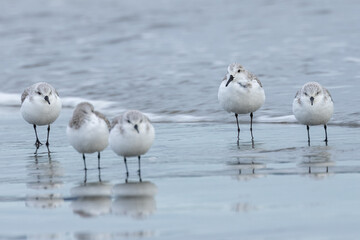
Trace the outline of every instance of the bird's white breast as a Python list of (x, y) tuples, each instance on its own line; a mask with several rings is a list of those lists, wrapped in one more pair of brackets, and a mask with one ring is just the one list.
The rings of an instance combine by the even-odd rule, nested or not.
[(98, 152), (104, 150), (108, 146), (109, 130), (107, 125), (103, 119), (99, 118), (94, 114), (91, 114), (88, 119), (85, 120), (82, 125), (78, 129), (72, 128), (68, 126), (67, 129), (67, 136), (70, 143), (78, 152), (83, 153), (91, 153)]
[(264, 104), (265, 98), (265, 94), (263, 88), (259, 86), (255, 80), (253, 80), (251, 86), (243, 87), (247, 85), (245, 81), (242, 86), (238, 82), (232, 81), (226, 88), (226, 81), (222, 81), (222, 82), (219, 88), (218, 95), (218, 99), (221, 105), (226, 111), (240, 114), (244, 114), (254, 112), (260, 108)]
[(333, 102), (332, 102), (329, 97), (327, 100), (314, 102), (315, 103), (312, 105), (303, 99), (301, 99), (300, 103), (296, 97), (293, 102), (293, 112), (297, 120), (301, 123), (307, 125), (319, 125), (323, 124), (325, 125), (330, 119), (333, 114), (334, 106), (333, 107)]
[(33, 96), (31, 100), (29, 95), (24, 101), (21, 106), (20, 110), (23, 117), (28, 123), (38, 125), (47, 125), (53, 123), (57, 119), (60, 114), (61, 109), (62, 105), (60, 98), (52, 96), (50, 99), (50, 105), (41, 97)]
[(155, 131), (152, 125), (150, 123), (148, 131), (145, 127), (139, 127), (139, 133), (133, 129), (129, 128), (122, 131), (118, 125), (114, 126), (110, 133), (109, 140), (110, 145), (114, 152), (121, 156), (129, 157), (134, 156), (139, 156), (145, 154), (150, 148), (154, 140), (155, 136)]

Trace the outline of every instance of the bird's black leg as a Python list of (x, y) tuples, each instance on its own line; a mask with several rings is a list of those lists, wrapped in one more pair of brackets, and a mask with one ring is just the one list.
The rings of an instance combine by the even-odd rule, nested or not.
[(310, 146), (310, 138), (309, 129), (309, 125), (307, 125), (307, 129), (308, 139), (308, 146)]
[(48, 151), (48, 153), (50, 153), (49, 146), (49, 137), (50, 129), (50, 125), (49, 123), (47, 130), (47, 139), (46, 144)]
[(85, 172), (87, 170), (86, 163), (85, 155), (83, 152), (83, 156), (84, 168)]
[(100, 169), (100, 152), (98, 152), (98, 169)]
[(102, 169), (98, 168), (98, 176), (99, 182), (103, 181), (101, 179), (101, 170)]
[(34, 153), (34, 155), (37, 155), (37, 152), (40, 146), (38, 145), (36, 145), (36, 149)]
[(42, 146), (42, 144), (39, 139), (38, 136), (36, 128), (36, 125), (35, 124), (33, 125), (36, 137), (36, 141), (35, 144), (38, 149), (40, 146), (41, 144)]
[(240, 129), (238, 119), (238, 115), (236, 112), (235, 115), (237, 124), (237, 128), (238, 134), (237, 139), (239, 143)]
[(129, 175), (127, 163), (126, 157), (124, 157), (124, 161), (126, 169), (126, 175), (128, 178)]
[(86, 184), (87, 180), (87, 170), (85, 170), (84, 173), (84, 184)]
[(254, 140), (252, 128), (253, 120), (253, 114), (251, 111), (250, 116), (250, 121), (251, 119), (250, 124), (251, 139)]
[(327, 132), (327, 126), (325, 123), (324, 127), (325, 133), (325, 140), (324, 140), (327, 146), (328, 141)]

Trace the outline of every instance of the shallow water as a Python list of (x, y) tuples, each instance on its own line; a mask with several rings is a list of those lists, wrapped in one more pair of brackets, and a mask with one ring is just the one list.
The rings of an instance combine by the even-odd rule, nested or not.
[[(2, 153), (0, 161), (0, 226), (7, 226), (1, 229), (0, 239), (82, 239), (157, 238), (161, 239), (206, 238), (217, 238), (232, 239), (240, 235), (247, 238), (264, 239), (282, 239), (355, 238), (358, 234), (357, 224), (360, 217), (358, 206), (359, 190), (354, 183), (360, 180), (360, 171), (358, 141), (358, 132), (352, 128), (337, 126), (329, 126), (329, 145), (325, 146), (322, 127), (311, 127), (312, 144), (307, 146), (306, 128), (296, 124), (254, 124), (255, 141), (253, 149), (247, 124), (243, 124), (239, 146), (236, 142), (236, 124), (190, 123), (155, 123), (157, 137), (154, 146), (142, 159), (142, 183), (138, 179), (136, 158), (129, 160), (130, 176), (126, 185), (124, 162), (108, 148), (102, 153), (101, 168), (98, 172), (96, 154), (87, 155), (88, 172), (83, 171), (82, 156), (70, 147), (65, 137), (65, 125), (72, 111), (66, 109), (52, 128), (50, 141), (52, 153), (49, 158), (45, 147), (40, 147), (38, 157), (34, 156), (34, 136), (32, 127), (21, 119), (17, 108), (1, 108), (7, 118), (1, 120), (1, 125), (6, 126), (2, 134)], [(42, 140), (46, 137), (46, 128), (38, 129)]]
[[(198, 239), (232, 239), (240, 237), (258, 239), (340, 239), (357, 237), (360, 214), (358, 203), (360, 193), (355, 183), (360, 179), (359, 148), (359, 78), (360, 2), (354, 0), (318, 1), (239, 1), (122, 1), (106, 0), (102, 1), (34, 0), (17, 2), (6, 0), (1, 2), (0, 29), (0, 74), (0, 150), (0, 239), (117, 239), (121, 238)], [(82, 158), (68, 143), (64, 132), (74, 106), (85, 99), (90, 101), (110, 118), (126, 109), (138, 109), (148, 114), (156, 128), (156, 140), (150, 151), (143, 157), (141, 183), (137, 175), (137, 159), (129, 161), (130, 176), (126, 185), (123, 161), (108, 148), (102, 153), (101, 172), (97, 168), (96, 154), (87, 156), (88, 171), (84, 173)], [(267, 96), (265, 105), (255, 113), (254, 148), (251, 143), (247, 116), (241, 116), (241, 141), (236, 145), (236, 129), (234, 116), (223, 111), (217, 101), (217, 90), (228, 64), (236, 61), (241, 63), (262, 81)], [(39, 154), (35, 156), (33, 128), (23, 120), (19, 112), (21, 91), (36, 81), (47, 81), (56, 87), (63, 101), (64, 108), (58, 120), (51, 126), (50, 158), (44, 146), (39, 149)], [(296, 123), (291, 111), (292, 100), (297, 90), (307, 81), (318, 81), (329, 89), (335, 102), (335, 113), (328, 126), (329, 144), (325, 146), (323, 127), (311, 127), (312, 146), (307, 146), (306, 128)], [(42, 141), (46, 136), (46, 127), (39, 127)]]

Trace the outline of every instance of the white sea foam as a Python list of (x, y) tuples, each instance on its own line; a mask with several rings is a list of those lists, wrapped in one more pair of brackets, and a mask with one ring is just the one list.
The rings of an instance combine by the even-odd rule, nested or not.
[(188, 115), (183, 114), (171, 115), (160, 115), (149, 113), (145, 113), (151, 120), (153, 122), (176, 122), (180, 123), (185, 122), (183, 123), (194, 122), (202, 122), (209, 121), (209, 119), (205, 117)]
[[(83, 102), (91, 102), (94, 106), (95, 107), (101, 109), (106, 109), (112, 107), (117, 103), (115, 102), (99, 100), (92, 100), (83, 98), (73, 97), (61, 97), (63, 107), (66, 108), (74, 108), (78, 103)], [(21, 106), (21, 94), (11, 93), (6, 93), (0, 92), (0, 106), (5, 106), (14, 107)]]
[(0, 106), (19, 106), (20, 108), (21, 104), (21, 94), (6, 93), (0, 92)]
[(294, 115), (277, 116), (277, 117), (263, 115), (256, 118), (256, 122), (265, 123), (296, 123), (297, 121)]
[(89, 102), (97, 109), (105, 110), (110, 108), (116, 105), (116, 102), (107, 101), (99, 100), (93, 100), (76, 97), (62, 97), (63, 107), (68, 108), (73, 108), (78, 104), (82, 102)]
[[(95, 108), (110, 117), (126, 111), (126, 106), (123, 108), (119, 107), (119, 103), (111, 101), (98, 100), (94, 100), (76, 97), (62, 97), (61, 100), (62, 100), (63, 108), (68, 108), (72, 109), (76, 107), (80, 102), (89, 102), (94, 105)], [(151, 120), (153, 122), (200, 122), (209, 121), (209, 118), (183, 114), (171, 115), (163, 115), (151, 113), (145, 113)], [(6, 93), (0, 92), (0, 106), (9, 107), (19, 107), (20, 109), (21, 103), (21, 95), (14, 93)]]

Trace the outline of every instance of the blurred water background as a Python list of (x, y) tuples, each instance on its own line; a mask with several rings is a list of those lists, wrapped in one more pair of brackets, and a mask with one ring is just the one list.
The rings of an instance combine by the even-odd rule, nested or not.
[(317, 81), (328, 88), (333, 96), (336, 108), (332, 123), (359, 126), (359, 108), (352, 107), (360, 105), (357, 90), (360, 83), (359, 17), (360, 2), (353, 0), (327, 2), (323, 0), (280, 1), (268, 0), (246, 1), (160, 1), (117, 1), (113, 0), (95, 1), (36, 0), (15, 2), (2, 0), (0, 22), (0, 56), (1, 72), (0, 105), (20, 105), (18, 98), (24, 87), (38, 81), (47, 81), (56, 87), (65, 101), (65, 107), (72, 107), (83, 99), (100, 101), (99, 108), (111, 115), (117, 114), (125, 109), (138, 109), (153, 115), (153, 121), (229, 121), (229, 116), (224, 113), (217, 101), (217, 90), (229, 63), (238, 62), (257, 75), (266, 90), (266, 104), (255, 115), (256, 121), (269, 122), (293, 122), (291, 104), (296, 92), (306, 81)]

